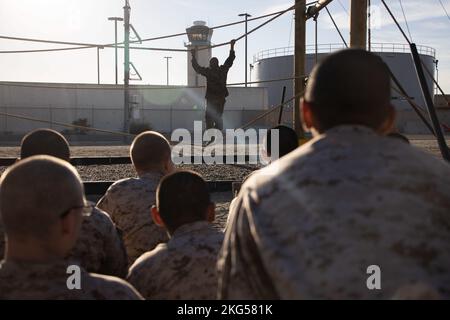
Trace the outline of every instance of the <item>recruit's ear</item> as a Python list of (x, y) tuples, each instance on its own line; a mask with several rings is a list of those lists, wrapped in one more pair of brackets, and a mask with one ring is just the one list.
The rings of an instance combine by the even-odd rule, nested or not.
[(151, 208), (151, 215), (153, 220), (155, 224), (161, 227), (165, 227), (165, 225), (156, 206), (154, 204)]
[(382, 135), (386, 135), (394, 131), (395, 129), (396, 116), (396, 112), (395, 107), (390, 104), (389, 105), (389, 113), (385, 120), (377, 131)]
[(301, 99), (301, 107), (302, 119), (303, 125), (305, 130), (308, 131), (312, 128), (313, 128), (314, 124), (311, 106), (311, 104), (304, 99)]

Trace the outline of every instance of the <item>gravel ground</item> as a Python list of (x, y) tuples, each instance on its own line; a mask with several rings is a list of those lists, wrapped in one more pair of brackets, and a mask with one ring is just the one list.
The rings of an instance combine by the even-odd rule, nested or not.
[[(192, 170), (198, 172), (207, 180), (229, 180), (240, 181), (258, 167), (252, 166), (214, 165), (201, 165), (181, 165), (177, 168)], [(88, 181), (117, 180), (129, 177), (134, 177), (135, 173), (132, 165), (119, 165), (99, 166), (81, 166), (77, 167), (83, 180)], [(76, 146), (71, 148), (72, 156), (76, 157), (127, 156), (128, 154), (129, 146), (90, 146), (80, 147)], [(216, 225), (221, 228), (225, 226), (230, 202), (232, 198), (231, 192), (221, 192), (212, 194), (212, 198), (216, 205)], [(429, 137), (414, 137), (411, 141), (412, 144), (429, 153), (437, 157), (441, 157), (437, 143)], [(0, 147), (0, 157), (17, 157), (19, 153), (19, 147)], [(0, 174), (4, 172), (5, 167), (0, 167)]]
[[(178, 169), (192, 170), (199, 173), (207, 180), (228, 180), (241, 181), (246, 176), (254, 170), (247, 168), (237, 167), (229, 165), (178, 165)], [(77, 167), (83, 180), (88, 181), (117, 180), (130, 177), (135, 177), (136, 174), (132, 165), (121, 165), (99, 166), (81, 166)]]

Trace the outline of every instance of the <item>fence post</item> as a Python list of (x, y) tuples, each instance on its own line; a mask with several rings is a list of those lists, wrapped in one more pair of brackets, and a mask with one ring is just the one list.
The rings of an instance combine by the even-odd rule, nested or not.
[(52, 106), (50, 103), (49, 108), (49, 115), (50, 125), (50, 129), (53, 129), (53, 119), (52, 110)]
[(169, 112), (170, 121), (170, 132), (173, 132), (173, 119), (172, 121), (173, 113), (173, 107), (171, 104), (170, 109), (170, 114)]
[(95, 128), (95, 123), (94, 118), (95, 120), (94, 115), (95, 115), (94, 110), (94, 105), (91, 105), (91, 127), (94, 128)]
[(7, 116), (8, 112), (8, 108), (9, 107), (5, 106), (5, 132), (8, 132), (8, 114)]

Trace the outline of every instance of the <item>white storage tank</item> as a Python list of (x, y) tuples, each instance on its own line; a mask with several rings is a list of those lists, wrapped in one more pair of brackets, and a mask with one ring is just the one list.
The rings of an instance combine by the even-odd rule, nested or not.
[[(402, 44), (372, 43), (372, 51), (381, 57), (387, 64), (403, 86), (410, 97), (419, 105), (426, 107), (422, 94), (410, 51), (408, 46)], [(262, 51), (255, 55), (251, 70), (253, 81), (265, 81), (277, 79), (289, 78), (293, 77), (294, 47), (281, 48), (271, 49)], [(268, 91), (268, 98), (270, 106), (280, 105), (283, 86), (287, 86), (286, 97), (286, 101), (293, 96), (293, 80), (287, 81), (283, 81), (255, 84), (255, 86), (263, 87), (267, 87)], [(425, 46), (417, 46), (420, 55), (422, 60), (428, 69), (434, 74), (435, 66), (435, 49)], [(331, 52), (338, 50), (344, 49), (344, 45), (340, 44), (326, 44), (318, 46), (318, 61)], [(411, 109), (407, 101), (399, 96), (397, 92), (392, 91), (392, 101), (398, 111), (407, 110)], [(308, 75), (315, 64), (316, 58), (314, 45), (307, 47), (306, 70)], [(290, 122), (292, 113), (292, 102), (285, 107), (285, 111), (284, 122)], [(431, 94), (434, 95), (434, 85), (432, 79), (427, 75), (428, 88)]]

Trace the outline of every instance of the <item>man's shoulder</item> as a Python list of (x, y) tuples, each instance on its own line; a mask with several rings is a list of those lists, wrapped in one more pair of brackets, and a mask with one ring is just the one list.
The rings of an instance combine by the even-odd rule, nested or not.
[(117, 231), (114, 224), (109, 215), (105, 212), (96, 207), (95, 206), (90, 216), (84, 218), (82, 222), (81, 230), (80, 235), (80, 239), (83, 239), (83, 242), (96, 242), (101, 241), (102, 244), (107, 238), (115, 236)]
[(116, 300), (137, 300), (142, 298), (135, 288), (125, 281), (121, 279), (116, 277), (97, 274), (93, 273), (85, 274), (85, 279), (84, 279), (87, 283), (84, 290), (87, 294), (91, 295), (99, 299)]
[(114, 227), (114, 224), (109, 215), (109, 214), (102, 210), (97, 207), (94, 207), (90, 216), (86, 217), (82, 222), (86, 221), (93, 225), (93, 226), (103, 228), (101, 227), (105, 227), (109, 228)]
[(99, 202), (98, 206), (102, 209), (109, 211), (104, 207), (106, 203), (112, 202), (113, 203), (118, 204), (123, 202), (130, 198), (134, 198), (139, 197), (136, 193), (144, 192), (148, 192), (149, 190), (153, 190), (153, 186), (149, 184), (138, 178), (128, 178), (117, 181), (110, 186), (105, 194)]
[(385, 178), (400, 179), (406, 179), (405, 173), (411, 173), (415, 179), (423, 179), (428, 175), (437, 177), (439, 181), (450, 180), (450, 166), (443, 161), (415, 147), (387, 137), (374, 136), (367, 140), (367, 144), (361, 139), (355, 144), (334, 140), (334, 137), (322, 137), (312, 140), (286, 156), (279, 159), (251, 176), (242, 187), (249, 192), (256, 191), (291, 188), (295, 188), (313, 183), (318, 179), (329, 182), (335, 178), (340, 179), (345, 179), (355, 174), (373, 177), (377, 179)]
[(153, 274), (151, 270), (159, 267), (157, 266), (165, 266), (169, 256), (169, 251), (166, 243), (162, 243), (157, 245), (153, 250), (146, 252), (139, 257), (133, 264), (130, 268), (129, 273), (129, 277), (133, 278), (142, 276), (146, 274), (148, 275)]
[(115, 182), (109, 187), (108, 192), (108, 193), (122, 191), (120, 190), (126, 189), (130, 187), (140, 183), (139, 179), (132, 177), (134, 178), (129, 178), (121, 179)]
[(202, 239), (207, 239), (207, 243), (200, 243), (200, 245), (204, 245), (217, 246), (217, 244), (222, 242), (224, 238), (224, 232), (212, 226), (210, 226), (204, 231), (203, 236), (199, 237), (200, 242), (204, 240), (200, 240)]
[(1, 219), (0, 220), (0, 258), (3, 258), (4, 254), (5, 246), (5, 236), (4, 227), (3, 227)]
[(199, 222), (186, 226), (192, 229), (189, 230), (185, 229), (181, 235), (177, 234), (169, 241), (168, 245), (167, 258), (170, 259), (173, 257), (185, 257), (191, 259), (193, 259), (211, 256), (211, 255), (216, 256), (223, 242), (224, 237), (224, 233), (206, 222)]

